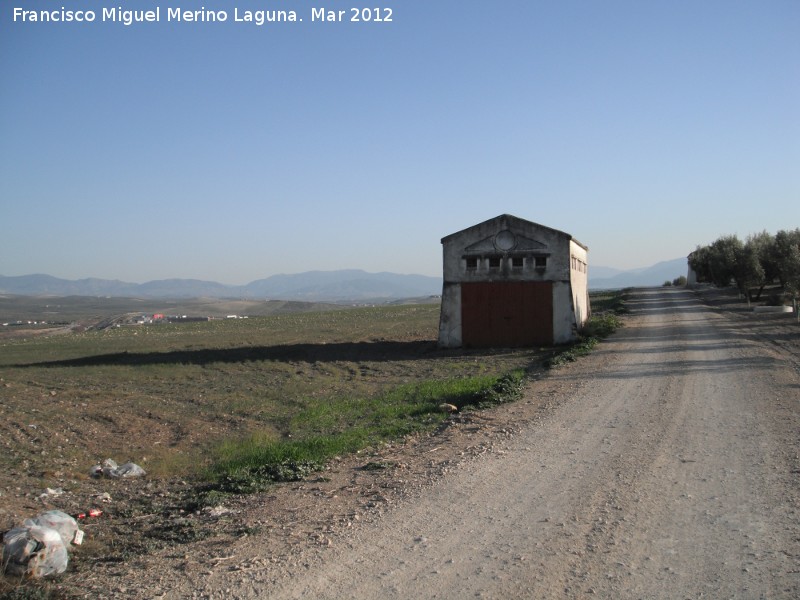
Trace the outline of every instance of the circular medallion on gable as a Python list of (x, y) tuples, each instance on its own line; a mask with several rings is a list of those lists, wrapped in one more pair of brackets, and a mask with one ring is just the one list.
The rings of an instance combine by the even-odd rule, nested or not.
[(496, 234), (494, 240), (494, 244), (497, 249), (501, 251), (508, 251), (513, 249), (517, 244), (515, 235), (510, 230), (503, 230)]

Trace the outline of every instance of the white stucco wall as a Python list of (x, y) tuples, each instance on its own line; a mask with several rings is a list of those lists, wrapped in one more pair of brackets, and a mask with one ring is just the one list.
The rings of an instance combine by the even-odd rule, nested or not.
[(697, 281), (697, 274), (695, 270), (691, 266), (689, 262), (691, 255), (687, 259), (687, 287), (692, 288), (696, 287), (698, 282)]
[(572, 302), (574, 317), (574, 324), (578, 330), (584, 326), (590, 315), (590, 304), (588, 292), (588, 250), (574, 240), (570, 240), (570, 255), (579, 261), (578, 268), (571, 268), (570, 275)]
[(569, 283), (561, 282), (553, 282), (553, 338), (554, 344), (562, 344), (571, 342), (575, 338), (574, 316), (572, 308), (571, 294)]
[(456, 348), (462, 346), (461, 301), (461, 285), (458, 283), (449, 283), (445, 282), (443, 288), (439, 328), (439, 346), (447, 348)]

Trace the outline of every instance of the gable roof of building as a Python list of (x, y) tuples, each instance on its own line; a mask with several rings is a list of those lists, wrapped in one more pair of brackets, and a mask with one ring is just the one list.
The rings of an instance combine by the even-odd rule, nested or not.
[(531, 221), (527, 220), (508, 214), (502, 214), (493, 218), (448, 235), (441, 239), (442, 244), (448, 243), (454, 239), (470, 232), (470, 231), (479, 229), (487, 225), (497, 222), (498, 226), (503, 223), (508, 225), (521, 224), (547, 230), (559, 235), (564, 236), (573, 241), (584, 249), (588, 251), (588, 247), (577, 240), (571, 234)]

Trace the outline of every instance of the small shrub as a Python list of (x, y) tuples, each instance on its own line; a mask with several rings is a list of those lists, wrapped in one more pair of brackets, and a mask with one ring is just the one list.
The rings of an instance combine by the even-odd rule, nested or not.
[(563, 350), (556, 352), (545, 364), (546, 367), (551, 368), (564, 365), (569, 362), (573, 362), (581, 356), (587, 355), (599, 341), (597, 337), (585, 337), (574, 344)]
[(253, 493), (264, 490), (271, 484), (281, 482), (289, 482), (302, 480), (313, 472), (323, 468), (323, 462), (307, 460), (309, 461), (288, 461), (231, 468), (221, 474), (211, 483), (204, 487), (206, 498), (201, 503), (208, 505), (209, 501), (208, 497), (209, 493), (214, 492), (210, 497), (215, 498), (221, 497), (218, 493), (239, 494)]
[(617, 315), (611, 312), (605, 312), (600, 314), (592, 316), (584, 327), (582, 334), (578, 341), (562, 350), (557, 351), (545, 364), (546, 368), (551, 368), (563, 365), (589, 353), (601, 339), (610, 335), (623, 324)]
[(468, 407), (482, 409), (488, 408), (492, 406), (517, 400), (521, 396), (524, 385), (525, 379), (523, 370), (518, 370), (505, 375), (497, 380), (492, 386), (478, 391), (459, 402), (454, 403), (461, 410)]
[(610, 335), (621, 326), (621, 322), (618, 316), (613, 313), (603, 313), (591, 317), (588, 321), (583, 330), (582, 335), (587, 338), (604, 338)]

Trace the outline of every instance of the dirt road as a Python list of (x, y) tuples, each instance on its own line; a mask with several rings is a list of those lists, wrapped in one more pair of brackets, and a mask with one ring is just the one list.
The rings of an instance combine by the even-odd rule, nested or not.
[(353, 532), (327, 552), (265, 589), (242, 574), (229, 583), (228, 594), (239, 597), (301, 598), (537, 598), (594, 596), (609, 598), (800, 598), (800, 528), (798, 524), (798, 406), (800, 402), (800, 375), (797, 361), (698, 302), (692, 293), (670, 289), (645, 291), (632, 300), (633, 315), (626, 326), (586, 359), (532, 385), (528, 394), (549, 393), (557, 407), (510, 439), (503, 448), (462, 466), (416, 500)]

